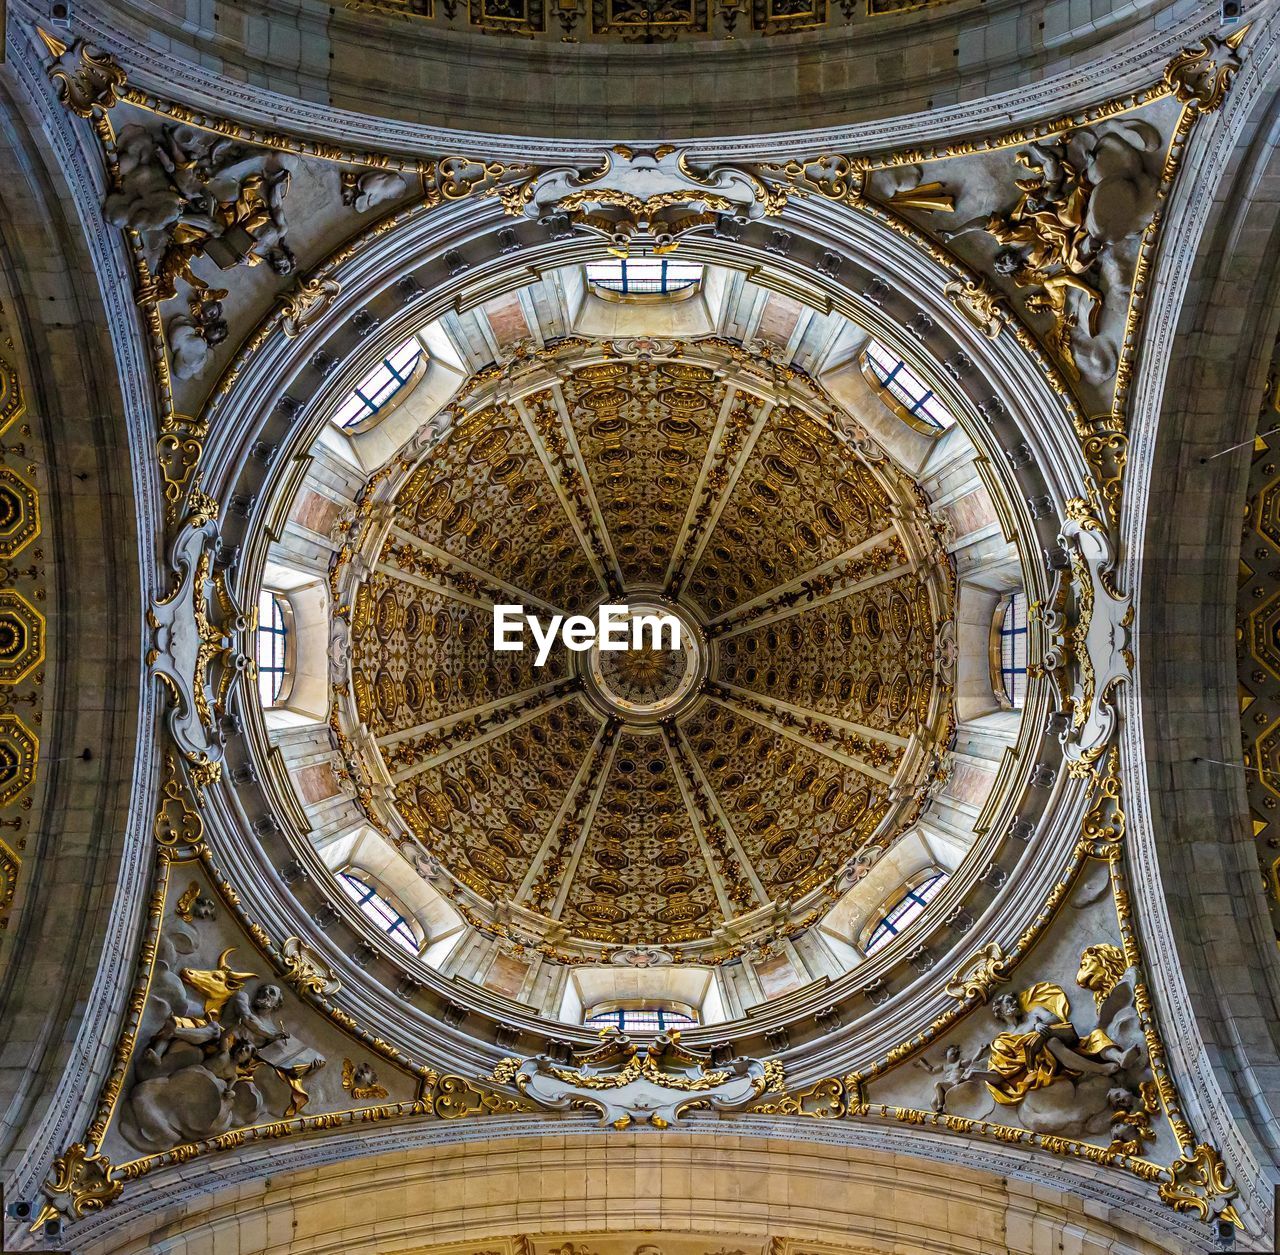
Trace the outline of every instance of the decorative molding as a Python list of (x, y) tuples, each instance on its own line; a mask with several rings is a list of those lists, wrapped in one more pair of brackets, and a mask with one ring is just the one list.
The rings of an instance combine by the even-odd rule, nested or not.
[(522, 1060), (503, 1059), (493, 1076), (514, 1085), (538, 1106), (553, 1111), (587, 1107), (599, 1113), (601, 1123), (621, 1131), (637, 1123), (664, 1129), (676, 1123), (689, 1110), (741, 1111), (768, 1091), (780, 1091), (784, 1085), (783, 1067), (776, 1059), (714, 1058), (713, 1053), (683, 1047), (679, 1032), (663, 1033), (643, 1047), (617, 1031), (605, 1032), (596, 1048), (573, 1052), (568, 1060), (542, 1055)]

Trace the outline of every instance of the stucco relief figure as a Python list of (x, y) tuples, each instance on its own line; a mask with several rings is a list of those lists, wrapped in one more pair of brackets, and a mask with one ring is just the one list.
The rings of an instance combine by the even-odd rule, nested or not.
[(1019, 196), (1010, 209), (975, 218), (942, 234), (946, 241), (978, 229), (992, 236), (1000, 246), (993, 262), (996, 272), (1026, 291), (1025, 309), (1052, 319), (1046, 339), (1071, 374), (1099, 380), (1115, 370), (1115, 349), (1098, 341), (1106, 290), (1118, 283), (1116, 245), (1138, 234), (1150, 215), (1159, 175), (1160, 134), (1146, 122), (1119, 119), (1030, 144), (1016, 153), (1016, 161), (1028, 173), (1013, 180)]
[(175, 377), (182, 379), (195, 378), (206, 368), (212, 349), (225, 340), (228, 334), (228, 325), (221, 315), (222, 306), (219, 300), (204, 300), (193, 303), (193, 318), (182, 314), (170, 320), (166, 328), (171, 352), (171, 368)]
[(223, 137), (208, 137), (189, 127), (165, 125), (154, 131), (134, 124), (121, 128), (118, 182), (104, 200), (104, 216), (115, 225), (143, 233), (156, 252), (151, 282), (138, 293), (139, 302), (162, 301), (176, 296), (179, 278), (192, 288), (196, 299), (222, 300), (227, 291), (213, 288), (191, 269), (198, 258), (207, 257), (223, 270), (266, 262), (277, 274), (290, 274), (297, 266), (288, 244), (284, 204), (292, 178), (288, 160), (266, 151), (247, 148)]
[(407, 182), (399, 172), (384, 170), (370, 170), (360, 173), (349, 171), (341, 174), (341, 196), (343, 204), (362, 214), (382, 204), (395, 200), (407, 192)]
[(989, 1060), (983, 1076), (995, 1101), (1011, 1105), (1064, 1077), (1113, 1076), (1138, 1058), (1126, 1055), (1100, 1027), (1082, 1036), (1070, 1021), (1070, 1004), (1063, 989), (1049, 982), (1036, 982), (1018, 995), (1002, 994), (992, 1001), (992, 1015), (1007, 1028), (991, 1042)]
[(176, 297), (179, 279), (188, 287), (188, 314), (171, 319), (166, 327), (175, 377), (186, 380), (201, 374), (208, 364), (212, 350), (229, 336), (222, 304), (229, 290), (211, 285), (193, 269), (198, 259), (209, 259), (221, 270), (265, 263), (278, 274), (287, 275), (296, 270), (296, 261), (287, 241), (288, 228), (284, 207), (292, 176), (287, 160), (269, 152), (247, 148), (225, 138), (212, 138), (185, 126), (163, 125), (156, 132), (135, 124), (120, 129), (117, 184), (104, 200), (104, 216), (116, 226), (141, 232), (148, 243), (151, 278), (137, 293), (139, 304)]
[(355, 1065), (351, 1059), (343, 1059), (342, 1084), (344, 1090), (354, 1098), (361, 1100), (387, 1098), (388, 1090), (378, 1082), (377, 1074), (371, 1065), (364, 1062)]
[[(269, 982), (259, 982), (251, 993), (247, 985), (256, 975), (229, 967), (230, 950), (223, 952), (215, 969), (180, 969), (181, 990), (163, 985), (160, 1009), (168, 1011), (137, 1061), (134, 1083), (124, 1104), (120, 1132), (137, 1149), (154, 1152), (255, 1122), (273, 1107), (284, 1107), (271, 1113), (287, 1119), (301, 1111), (309, 1099), (302, 1080), (325, 1065), (325, 1058), (295, 1039), (275, 1017), (285, 1001), (280, 987)], [(283, 1082), (285, 1094), (272, 1100), (259, 1085), (264, 1068)], [(184, 992), (192, 990), (199, 1001), (192, 1003)]]
[(975, 1076), (976, 1058), (966, 1058), (959, 1044), (953, 1043), (947, 1046), (942, 1064), (934, 1064), (926, 1058), (917, 1059), (916, 1065), (936, 1077), (931, 1107), (934, 1112), (941, 1112), (947, 1109), (949, 1093), (954, 1090), (969, 1083)]
[[(988, 1045), (986, 1063), (971, 1070), (970, 1079), (981, 1080), (993, 1104), (1017, 1110), (1008, 1117), (1034, 1131), (1072, 1135), (1104, 1134), (1118, 1106), (1114, 1096), (1119, 1089), (1136, 1096), (1151, 1072), (1143, 1032), (1133, 1008), (1132, 987), (1124, 977), (1123, 957), (1116, 971), (1116, 946), (1094, 946), (1084, 952), (1077, 983), (1094, 992), (1099, 1010), (1097, 1025), (1085, 1034), (1074, 1025), (1068, 994), (1057, 984), (1037, 981), (1016, 995), (1005, 993), (992, 1000), (991, 1013), (1003, 1028)], [(948, 1094), (947, 1110), (955, 1111)]]

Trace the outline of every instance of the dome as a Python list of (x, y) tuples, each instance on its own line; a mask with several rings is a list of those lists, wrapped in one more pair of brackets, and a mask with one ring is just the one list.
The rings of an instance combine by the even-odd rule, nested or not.
[(10, 5), (0, 299), (0, 808), (0, 1021), (7, 1033), (4, 1249), (61, 1245), (91, 1255), (192, 1248), (440, 1255), (768, 1255), (1105, 1249), (1119, 1255), (1273, 1246), (1276, 860), (1280, 716), (1275, 197), (1280, 8), (1163, 0), (671, 6), (379, 0), (222, 3), (217, 10)]
[[(361, 547), (369, 563), (350, 610), (350, 687), (337, 698), (362, 737), (354, 760), (378, 823), (406, 849), (429, 858), (481, 928), (492, 929), (499, 903), (557, 960), (607, 959), (619, 945), (663, 945), (698, 963), (737, 958), (745, 945), (809, 926), (830, 908), (855, 857), (886, 850), (923, 809), (953, 723), (951, 689), (939, 674), (938, 633), (952, 619), (952, 566), (919, 488), (815, 382), (719, 338), (683, 343), (576, 341), (517, 357), (499, 375), (465, 382), (419, 460), (376, 469), (366, 489), (384, 522)], [(624, 627), (648, 613), (675, 616), (680, 645), (640, 634), (640, 648), (572, 650), (563, 643), (496, 649), (496, 606), (595, 622), (612, 606)]]

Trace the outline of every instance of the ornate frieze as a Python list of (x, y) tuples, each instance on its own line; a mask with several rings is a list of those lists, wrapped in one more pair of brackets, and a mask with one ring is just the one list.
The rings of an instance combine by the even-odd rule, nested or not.
[(538, 1106), (551, 1110), (588, 1109), (598, 1112), (601, 1123), (622, 1131), (634, 1124), (649, 1124), (660, 1130), (672, 1126), (688, 1110), (739, 1111), (765, 1093), (783, 1088), (783, 1071), (779, 1061), (733, 1057), (713, 1060), (711, 1053), (682, 1046), (679, 1033), (661, 1034), (643, 1046), (616, 1032), (606, 1032), (597, 1047), (574, 1052), (566, 1061), (545, 1054), (525, 1059), (505, 1058), (494, 1071), (494, 1079), (514, 1085)]
[(955, 0), (821, 0), (709, 0), (671, 0), (659, 5), (631, 0), (569, 0), (549, 8), (556, 21), (549, 21), (547, 0), (438, 0), (346, 0), (346, 8), (364, 14), (426, 22), (443, 30), (478, 30), (488, 35), (504, 35), (569, 42), (665, 43), (680, 40), (774, 37), (795, 32), (863, 27), (868, 19), (944, 6)]

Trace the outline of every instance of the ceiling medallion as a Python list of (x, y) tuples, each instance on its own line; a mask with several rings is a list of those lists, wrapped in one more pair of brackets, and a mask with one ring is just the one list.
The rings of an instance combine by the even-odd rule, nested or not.
[(618, 717), (625, 724), (648, 724), (673, 717), (697, 699), (708, 671), (711, 649), (690, 611), (674, 603), (663, 602), (657, 597), (631, 597), (624, 622), (631, 625), (646, 615), (669, 614), (680, 622), (679, 643), (675, 647), (657, 646), (650, 639), (637, 648), (605, 651), (598, 640), (586, 656), (580, 672), (586, 693), (604, 713)]

